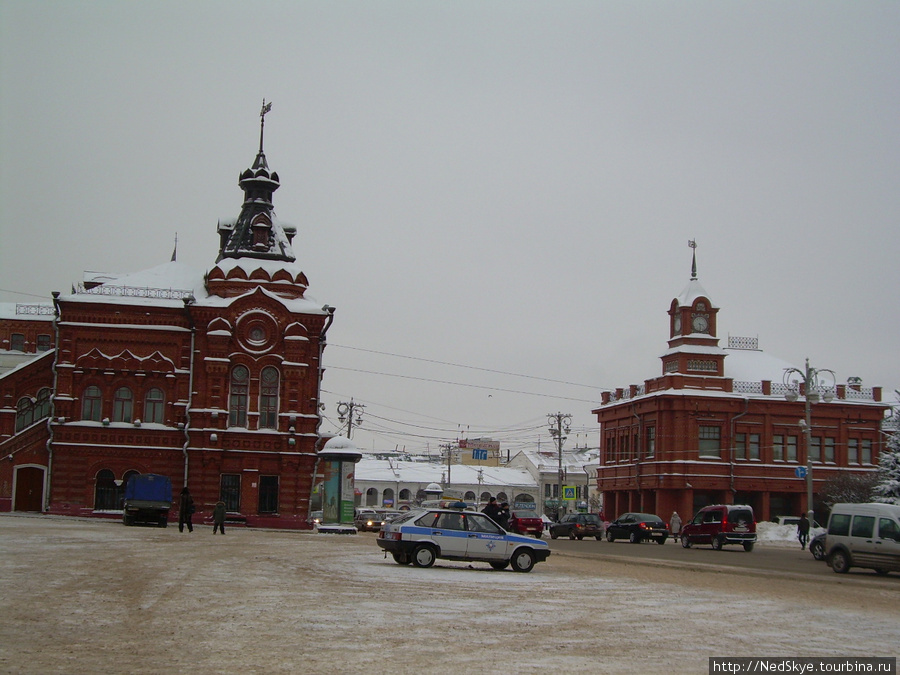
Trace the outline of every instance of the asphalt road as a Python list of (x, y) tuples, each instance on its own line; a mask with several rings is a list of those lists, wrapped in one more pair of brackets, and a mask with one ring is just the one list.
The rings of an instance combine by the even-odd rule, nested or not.
[(694, 546), (685, 550), (678, 541), (668, 540), (664, 545), (648, 542), (634, 544), (624, 541), (609, 542), (592, 539), (576, 540), (562, 539), (552, 540), (545, 536), (552, 551), (567, 555), (591, 556), (618, 561), (639, 561), (643, 564), (684, 567), (697, 570), (710, 569), (741, 569), (753, 574), (762, 576), (797, 577), (808, 579), (820, 578), (828, 583), (853, 582), (882, 585), (888, 588), (900, 589), (900, 574), (895, 573), (882, 577), (871, 570), (852, 568), (848, 574), (838, 575), (823, 561), (815, 561), (809, 551), (796, 547), (768, 546), (757, 544), (751, 552), (745, 552), (741, 546), (727, 546), (718, 552), (707, 546)]

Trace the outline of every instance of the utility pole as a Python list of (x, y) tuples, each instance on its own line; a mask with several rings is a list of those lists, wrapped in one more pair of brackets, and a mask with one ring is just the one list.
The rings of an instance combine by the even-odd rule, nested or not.
[(560, 520), (563, 495), (564, 474), (562, 462), (562, 449), (569, 432), (571, 424), (571, 414), (565, 414), (558, 412), (554, 414), (548, 414), (548, 418), (549, 430), (552, 437), (556, 439), (558, 454), (558, 488), (556, 520)]
[(453, 445), (449, 443), (440, 445), (442, 451), (446, 451), (447, 455), (447, 483), (445, 489), (450, 487), (451, 481), (451, 462)]
[(339, 414), (339, 420), (342, 424), (347, 419), (347, 438), (350, 439), (352, 435), (352, 431), (355, 415), (356, 425), (359, 426), (362, 424), (362, 418), (363, 410), (366, 406), (362, 404), (356, 404), (352, 397), (350, 402), (337, 402), (337, 410)]

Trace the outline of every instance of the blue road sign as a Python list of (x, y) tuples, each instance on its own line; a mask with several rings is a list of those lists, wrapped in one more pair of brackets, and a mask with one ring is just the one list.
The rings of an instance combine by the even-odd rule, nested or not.
[(795, 469), (795, 476), (799, 478), (805, 478), (807, 475), (807, 467), (801, 466), (796, 468)]

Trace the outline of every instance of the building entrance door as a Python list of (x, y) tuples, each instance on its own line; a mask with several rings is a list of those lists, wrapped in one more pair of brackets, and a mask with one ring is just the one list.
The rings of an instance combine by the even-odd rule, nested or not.
[(43, 498), (44, 469), (36, 467), (23, 467), (16, 470), (16, 484), (14, 506), (14, 511), (41, 511)]

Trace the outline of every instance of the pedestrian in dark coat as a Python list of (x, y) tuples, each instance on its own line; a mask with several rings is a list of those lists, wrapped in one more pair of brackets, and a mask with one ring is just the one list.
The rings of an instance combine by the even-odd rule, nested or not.
[(797, 533), (801, 546), (802, 551), (805, 548), (809, 539), (810, 523), (806, 513), (801, 515), (797, 528)]
[(186, 525), (189, 532), (193, 532), (192, 520), (192, 516), (195, 510), (194, 501), (186, 485), (180, 493), (179, 512), (179, 531), (183, 532)]
[(215, 506), (213, 512), (213, 519), (214, 525), (213, 534), (220, 530), (222, 535), (225, 535), (224, 528), (226, 516), (226, 508), (223, 501), (218, 501)]
[(508, 530), (509, 521), (510, 515), (510, 511), (508, 503), (504, 502), (500, 506), (497, 516), (496, 521), (503, 529)]
[(484, 508), (482, 512), (496, 522), (497, 520), (500, 509), (500, 506), (498, 505), (495, 497), (491, 497), (488, 504)]

